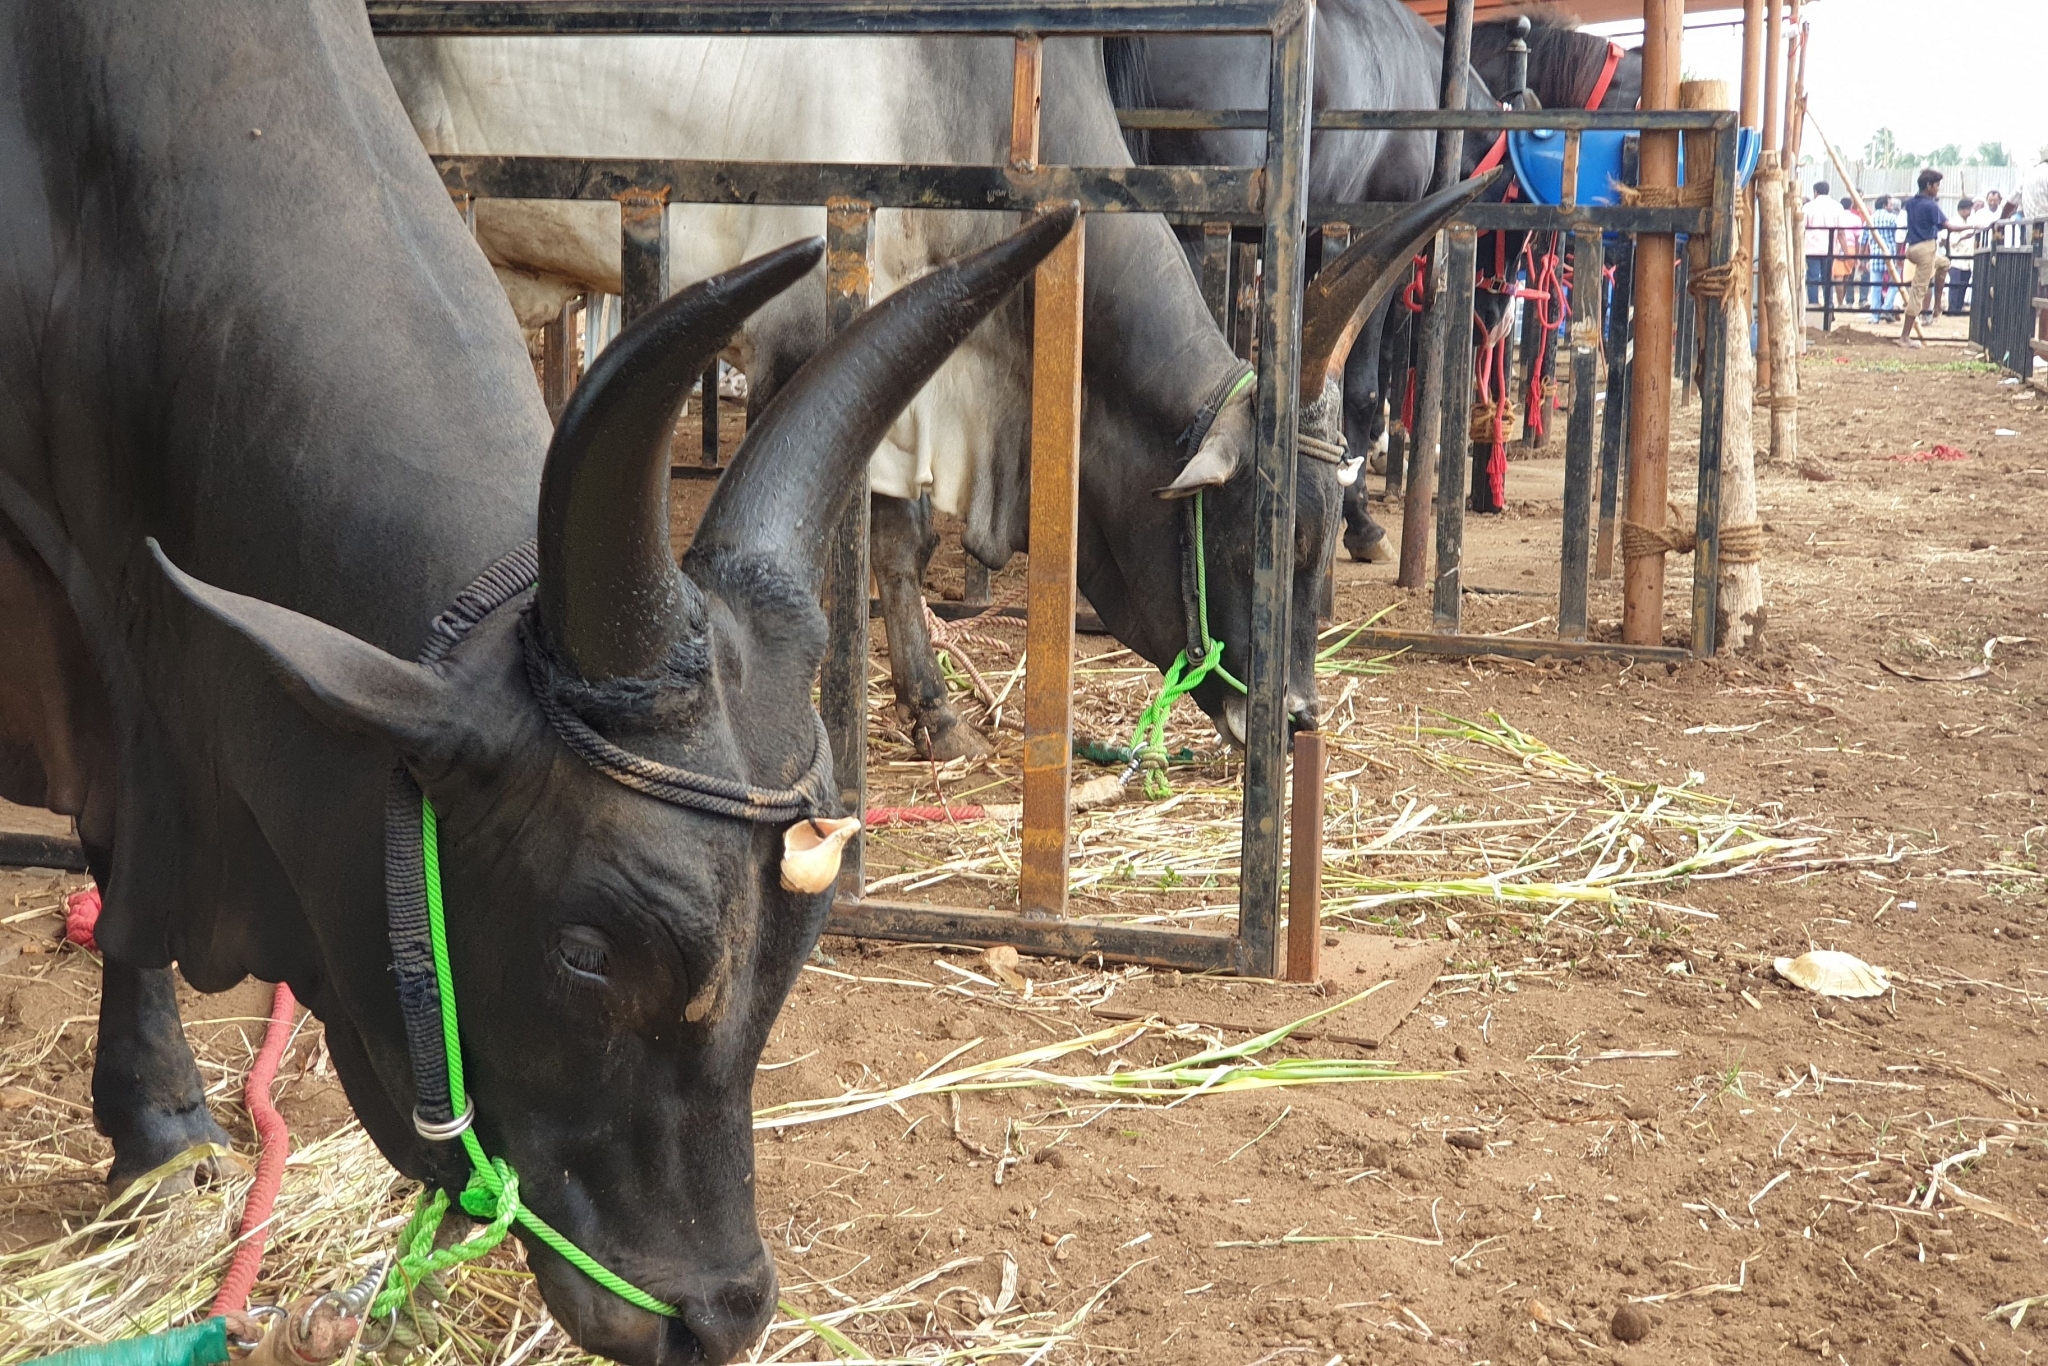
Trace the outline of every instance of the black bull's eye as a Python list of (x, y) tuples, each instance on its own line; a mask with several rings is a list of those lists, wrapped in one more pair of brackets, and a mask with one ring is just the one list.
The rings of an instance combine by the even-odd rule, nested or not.
[(604, 980), (608, 977), (610, 957), (610, 942), (602, 933), (588, 926), (570, 925), (562, 928), (557, 934), (555, 949), (558, 960), (572, 978)]

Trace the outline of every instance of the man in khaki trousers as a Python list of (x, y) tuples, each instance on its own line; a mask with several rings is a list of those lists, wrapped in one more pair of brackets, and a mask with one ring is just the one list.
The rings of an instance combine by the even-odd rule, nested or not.
[(1930, 304), (1930, 294), (1946, 277), (1950, 263), (1940, 250), (1940, 234), (1945, 230), (1967, 229), (1968, 225), (1950, 218), (1940, 205), (1938, 196), (1943, 174), (1933, 168), (1925, 168), (1917, 177), (1918, 193), (1906, 202), (1906, 258), (1911, 275), (1902, 321), (1902, 331), (1895, 344), (1909, 348), (1918, 348), (1923, 344), (1912, 335), (1923, 309)]

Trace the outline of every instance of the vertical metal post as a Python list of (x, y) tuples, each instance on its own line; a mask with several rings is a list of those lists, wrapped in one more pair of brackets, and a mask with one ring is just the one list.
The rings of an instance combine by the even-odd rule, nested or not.
[(670, 249), (665, 199), (638, 190), (621, 197), (622, 303), (624, 324), (628, 326), (667, 297)]
[[(1467, 223), (1454, 223), (1447, 232), (1445, 314), (1452, 321), (1442, 359), (1443, 389), (1441, 421), (1447, 448), (1463, 449), (1471, 423), (1473, 400), (1471, 317), (1475, 290), (1477, 229)], [(1436, 565), (1433, 594), (1433, 626), (1439, 632), (1455, 633), (1461, 629), (1462, 549), (1467, 496), (1465, 459), (1441, 459), (1436, 504)]]
[(1602, 580), (1611, 579), (1621, 476), (1627, 453), (1627, 416), (1630, 406), (1631, 351), (1633, 338), (1634, 250), (1633, 237), (1620, 238), (1606, 329), (1606, 398), (1602, 421), (1599, 494), (1600, 502), (1595, 575)]
[(1836, 302), (1834, 266), (1837, 254), (1838, 230), (1830, 227), (1826, 232), (1827, 247), (1823, 279), (1821, 283), (1823, 320), (1823, 332), (1832, 332)]
[(1321, 877), (1323, 850), (1323, 806), (1327, 759), (1323, 735), (1304, 730), (1293, 737), (1291, 832), (1289, 851), (1289, 913), (1285, 974), (1288, 981), (1313, 982), (1319, 978)]
[(1595, 408), (1603, 278), (1603, 235), (1597, 226), (1583, 225), (1575, 229), (1570, 331), (1572, 379), (1572, 401), (1567, 428), (1558, 628), (1560, 639), (1582, 640), (1586, 637)]
[(572, 299), (563, 304), (558, 313), (542, 327), (542, 382), (544, 402), (551, 420), (558, 420), (576, 382), (578, 366), (574, 335), (574, 317), (580, 301)]
[(1202, 237), (1200, 249), (1200, 289), (1220, 331), (1229, 337), (1231, 315), (1230, 264), (1231, 226), (1226, 223), (1207, 223), (1202, 225)]
[(1011, 128), (1009, 163), (1011, 170), (1029, 174), (1037, 168), (1040, 149), (1040, 116), (1042, 96), (1042, 39), (1034, 34), (1018, 34), (1014, 41)]
[(1413, 370), (1413, 355), (1419, 329), (1398, 296), (1388, 305), (1386, 328), (1397, 329), (1394, 362), (1390, 369), (1384, 398), (1387, 405), (1387, 446), (1384, 488), (1389, 500), (1402, 495), (1405, 483), (1408, 453), (1412, 446), (1412, 433), (1401, 419), (1407, 390)]
[(1231, 315), (1228, 336), (1237, 355), (1248, 358), (1253, 354), (1256, 325), (1259, 272), (1259, 248), (1254, 243), (1238, 243), (1234, 254), (1234, 272), (1231, 291)]
[[(1416, 429), (1411, 435), (1397, 586), (1422, 587), (1427, 559), (1429, 513), (1440, 466), (1450, 463), (1440, 457), (1442, 448), (1465, 449), (1465, 431), (1460, 429), (1446, 443), (1442, 429), (1443, 359), (1447, 335), (1463, 335), (1469, 329), (1469, 312), (1446, 315), (1442, 252), (1431, 252), (1435, 278), (1426, 294), (1419, 359)], [(1447, 0), (1439, 108), (1461, 110), (1466, 106), (1473, 23), (1473, 0)], [(1461, 170), (1464, 134), (1440, 130), (1437, 136), (1436, 160), (1430, 188), (1434, 192), (1455, 183)]]
[[(1697, 480), (1696, 538), (1693, 571), (1691, 646), (1695, 655), (1704, 658), (1715, 653), (1720, 582), (1718, 534), (1721, 517), (1721, 468), (1726, 408), (1727, 312), (1723, 299), (1712, 297), (1699, 300), (1704, 330), (1701, 370), (1701, 422)], [(1718, 272), (1733, 259), (1736, 246), (1736, 128), (1731, 125), (1713, 138), (1714, 192), (1708, 249), (1710, 268)], [(1692, 164), (1707, 165), (1705, 137), (1691, 135), (1699, 153)]]
[[(868, 613), (870, 498), (856, 495), (828, 542), (823, 590), (829, 640), (820, 678), (820, 711), (832, 745), (835, 780), (842, 809), (856, 815), (865, 814), (866, 742), (870, 641)], [(872, 203), (837, 198), (827, 203), (826, 314), (828, 333), (835, 335), (852, 324), (870, 304), (874, 256)], [(846, 848), (841, 867), (838, 895), (857, 900), (864, 892), (864, 841), (858, 836)]]
[(1027, 654), (1031, 663), (1025, 682), (1022, 861), (1019, 883), (1021, 909), (1026, 916), (1061, 917), (1066, 911), (1072, 751), (1072, 687), (1081, 387), (1085, 223), (1082, 219), (1039, 267), (1035, 277), (1029, 532)]
[(1258, 319), (1257, 435), (1253, 468), (1251, 623), (1247, 667), (1246, 744), (1238, 942), (1244, 972), (1271, 977), (1277, 971), (1286, 746), (1288, 665), (1296, 487), (1296, 429), (1306, 216), (1311, 80), (1311, 29), (1307, 13), (1297, 13), (1273, 32), (1269, 84), (1263, 252), (1265, 279)]

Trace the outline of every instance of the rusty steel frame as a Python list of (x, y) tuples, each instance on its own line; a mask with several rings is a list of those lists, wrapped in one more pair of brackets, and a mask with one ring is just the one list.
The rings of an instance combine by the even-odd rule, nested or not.
[[(1311, 41), (1304, 0), (964, 0), (776, 0), (367, 0), (378, 34), (978, 34), (1015, 40), (1007, 165), (964, 166), (445, 156), (434, 159), (458, 207), (471, 216), (476, 197), (607, 200), (620, 204), (628, 320), (663, 296), (667, 279), (668, 203), (828, 205), (828, 304), (834, 331), (866, 305), (874, 208), (1028, 210), (1067, 201), (1087, 212), (1145, 212), (1204, 227), (1199, 283), (1227, 336), (1255, 330), (1258, 355), (1253, 614), (1238, 934), (1114, 926), (1065, 919), (1068, 749), (1049, 742), (1068, 730), (1051, 697), (1027, 684), (1026, 875), (1020, 882), (1021, 915), (862, 898), (860, 846), (852, 847), (829, 929), (867, 937), (974, 944), (1010, 943), (1032, 952), (1271, 976), (1280, 969), (1279, 921), (1287, 760), (1284, 679), (1292, 552), (1294, 392), (1305, 232), (1333, 222), (1362, 233), (1404, 205), (1306, 202), (1308, 129), (1561, 128), (1570, 165), (1587, 128), (1730, 132), (1735, 116), (1711, 110), (1649, 113), (1325, 110), (1310, 117)], [(1124, 110), (1126, 127), (1265, 128), (1271, 158), (1265, 168), (1041, 166), (1037, 132), (1042, 37), (1134, 32), (1252, 33), (1274, 39), (1267, 110)], [(1679, 658), (1711, 653), (1717, 583), (1721, 309), (1708, 302), (1691, 648), (1584, 641), (1584, 574), (1563, 576), (1563, 640), (1463, 635), (1449, 603), (1434, 633), (1365, 632), (1353, 646), (1454, 655)], [(832, 639), (820, 691), (848, 810), (865, 806), (866, 509), (860, 499), (827, 571)], [(1734, 138), (1718, 137), (1713, 202), (1705, 209), (1475, 204), (1459, 216), (1462, 228), (1571, 231), (1582, 245), (1602, 233), (1704, 233), (1716, 265), (1733, 252)], [(1043, 297), (1034, 357), (1034, 422), (1064, 426), (1075, 407), (1066, 380), (1081, 364), (1077, 307), (1049, 326)], [(1029, 617), (1034, 659), (1071, 657), (1073, 584), (1070, 546), (1062, 585), (1034, 574)], [(1229, 288), (1234, 228), (1258, 228), (1268, 281), (1255, 310), (1240, 312)], [(1071, 434), (1033, 441), (1033, 486), (1068, 489), (1077, 459), (1078, 419)], [(1082, 269), (1077, 237), (1040, 268), (1040, 294), (1078, 300)], [(1574, 385), (1573, 445), (1589, 440), (1592, 385)], [(1296, 859), (1293, 904), (1311, 904), (1319, 876)], [(1460, 431), (1470, 400), (1446, 393), (1444, 427)], [(1439, 520), (1439, 537), (1462, 546), (1462, 510)], [(1072, 500), (1042, 510), (1049, 522), (1071, 521)], [(1571, 469), (1590, 471), (1590, 455), (1567, 451)], [(1567, 528), (1566, 555), (1586, 542)]]
[[(462, 156), (433, 158), (453, 199), (469, 215), (478, 197), (612, 201), (620, 204), (625, 317), (630, 321), (665, 296), (668, 280), (667, 206), (679, 203), (826, 205), (828, 328), (836, 333), (870, 303), (875, 208), (1025, 211), (1067, 201), (1087, 212), (1150, 212), (1181, 221), (1258, 227), (1269, 282), (1259, 299), (1251, 634), (1239, 927), (1235, 934), (1098, 924), (1066, 918), (1075, 534), (1077, 520), (1084, 229), (1078, 228), (1038, 269), (1035, 293), (1031, 537), (1026, 724), (1023, 915), (865, 898), (861, 844), (849, 846), (828, 931), (883, 939), (1013, 945), (1030, 952), (1272, 977), (1277, 971), (1287, 754), (1284, 691), (1293, 563), (1294, 445), (1307, 175), (1311, 43), (1306, 0), (774, 0), (368, 0), (372, 29), (380, 35), (643, 34), (979, 34), (1015, 40), (1007, 165), (916, 166)], [(1136, 32), (1251, 33), (1271, 37), (1270, 103), (1258, 121), (1268, 134), (1269, 164), (1257, 169), (1044, 166), (1037, 161), (1043, 37)], [(832, 638), (821, 674), (821, 711), (831, 734), (840, 799), (847, 810), (865, 810), (868, 500), (860, 499), (834, 539), (824, 590)], [(1313, 907), (1320, 899), (1320, 827), (1298, 844), (1293, 903)], [(1296, 777), (1296, 824), (1320, 809), (1320, 757)]]

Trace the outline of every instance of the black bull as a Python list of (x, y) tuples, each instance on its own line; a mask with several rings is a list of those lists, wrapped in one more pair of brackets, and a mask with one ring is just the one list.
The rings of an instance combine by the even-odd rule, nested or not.
[[(816, 265), (822, 246), (804, 242), (676, 297), (609, 351), (552, 440), (509, 309), (399, 110), (358, 4), (10, 2), (0, 6), (0, 196), (7, 242), (0, 289), (0, 792), (74, 815), (106, 903), (98, 933), (107, 958), (93, 1108), (116, 1149), (116, 1186), (203, 1140), (221, 1141), (179, 1028), (167, 963), (215, 991), (250, 975), (285, 981), (319, 1018), (350, 1101), (385, 1155), (410, 1176), (461, 1186), (461, 1151), (420, 1140), (409, 1121), (415, 1098), (384, 934), (382, 802), (396, 758), (439, 809), (454, 974), (464, 987), (466, 1065), (482, 1143), (524, 1175), (525, 1200), (602, 1263), (682, 1311), (669, 1319), (627, 1306), (538, 1245), (528, 1251), (552, 1312), (583, 1346), (631, 1362), (729, 1360), (759, 1333), (774, 1305), (774, 1270), (754, 1224), (749, 1092), (761, 1043), (823, 921), (827, 897), (782, 889), (782, 830), (654, 802), (594, 771), (558, 742), (530, 694), (523, 655), (539, 650), (569, 706), (619, 745), (666, 764), (763, 787), (785, 786), (813, 762), (818, 728), (809, 693), (825, 643), (813, 552), (860, 480), (867, 453), (935, 366), (1068, 229), (1065, 213), (897, 294), (811, 361), (749, 436), (679, 575), (667, 543), (667, 431), (691, 379), (748, 313)], [(430, 620), (478, 572), (537, 533), (542, 565), (535, 599), (492, 616), (438, 669), (409, 665)]]
[[(396, 103), (359, 6), (3, 0), (0, 65), (0, 564), (0, 796), (73, 815), (103, 896), (104, 991), (92, 1097), (119, 1186), (201, 1141), (221, 1141), (177, 1021), (169, 964), (207, 991), (253, 976), (286, 982), (319, 1018), (350, 1102), (385, 1155), (409, 1176), (460, 1187), (462, 1155), (414, 1132), (415, 1090), (384, 932), (383, 805), (396, 760), (438, 809), (453, 974), (463, 987), (466, 1068), (483, 1146), (523, 1175), (525, 1200), (598, 1261), (681, 1311), (661, 1318), (602, 1291), (542, 1245), (527, 1248), (551, 1311), (582, 1346), (632, 1363), (730, 1359), (759, 1333), (774, 1305), (774, 1271), (753, 1221), (750, 1090), (760, 1046), (826, 913), (826, 897), (784, 888), (781, 829), (658, 803), (597, 772), (559, 742), (527, 682), (536, 658), (557, 700), (632, 754), (728, 782), (785, 788), (818, 757), (810, 690), (825, 643), (815, 556), (887, 426), (949, 352), (1070, 227), (1062, 212), (885, 300), (786, 382), (735, 458), (678, 573), (667, 539), (667, 435), (692, 378), (749, 313), (816, 265), (819, 243), (797, 244), (676, 296), (606, 351), (551, 437), (513, 319)], [(487, 618), (441, 666), (409, 665), (434, 615), (485, 567), (537, 535), (540, 583), (532, 599)], [(1368, 285), (1405, 258), (1406, 240), (1357, 260)], [(1424, 236), (1458, 204), (1449, 197), (1400, 230)]]

